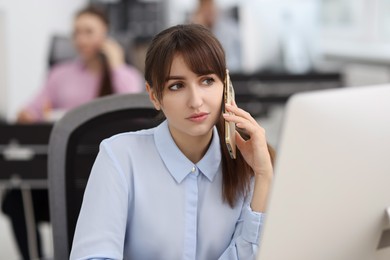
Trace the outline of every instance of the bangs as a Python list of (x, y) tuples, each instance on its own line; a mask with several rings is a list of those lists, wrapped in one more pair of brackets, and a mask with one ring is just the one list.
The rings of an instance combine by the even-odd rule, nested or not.
[(175, 55), (182, 55), (185, 62), (192, 72), (198, 75), (216, 74), (223, 83), (225, 76), (226, 67), (224, 50), (219, 42), (212, 34), (209, 30), (202, 26), (198, 25), (178, 25), (162, 32), (153, 39), (152, 46), (148, 51), (145, 63), (145, 78), (152, 88), (154, 88), (158, 98), (161, 100), (164, 87), (166, 80), (170, 75), (170, 69)]
[(188, 46), (184, 46), (178, 49), (176, 53), (181, 54), (185, 62), (192, 72), (198, 75), (216, 74), (222, 82), (224, 79), (224, 74), (225, 69), (222, 69), (226, 66), (218, 59), (218, 57), (213, 50), (209, 46), (201, 44), (189, 44)]

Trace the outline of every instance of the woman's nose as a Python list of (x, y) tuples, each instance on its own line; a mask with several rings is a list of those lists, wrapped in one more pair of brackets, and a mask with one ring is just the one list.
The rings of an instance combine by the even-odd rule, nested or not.
[(190, 88), (188, 100), (189, 104), (190, 107), (196, 109), (202, 106), (203, 104), (203, 100), (201, 90), (198, 88), (201, 88), (197, 85), (195, 85)]

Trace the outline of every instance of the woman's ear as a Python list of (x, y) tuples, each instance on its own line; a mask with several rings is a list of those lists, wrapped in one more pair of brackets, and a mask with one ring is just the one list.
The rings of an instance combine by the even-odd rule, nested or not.
[(149, 95), (149, 98), (150, 100), (153, 104), (156, 110), (161, 110), (161, 106), (160, 103), (157, 98), (155, 92), (147, 82), (146, 85), (146, 89)]

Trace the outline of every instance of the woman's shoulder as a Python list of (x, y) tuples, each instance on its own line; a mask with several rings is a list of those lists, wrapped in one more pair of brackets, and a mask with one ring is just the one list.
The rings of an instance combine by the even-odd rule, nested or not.
[(102, 145), (106, 146), (111, 150), (117, 151), (129, 148), (134, 149), (138, 147), (142, 147), (142, 149), (146, 149), (150, 146), (154, 146), (154, 136), (155, 128), (151, 128), (149, 129), (145, 129), (137, 131), (126, 132), (114, 135), (102, 141)]
[(155, 152), (156, 148), (154, 140), (154, 135), (155, 127), (150, 129), (140, 130), (141, 131), (128, 132), (117, 134), (102, 141), (100, 148), (100, 153), (104, 154), (113, 160), (124, 172), (128, 172), (136, 164), (142, 164), (147, 157)]
[(126, 63), (123, 64), (117, 68), (122, 69), (132, 72), (136, 72), (139, 73), (139, 70), (134, 66), (130, 64)]
[(141, 73), (137, 68), (132, 65), (127, 64), (125, 63), (115, 69), (114, 70), (114, 74), (120, 74), (136, 78), (136, 79), (140, 79), (143, 78)]
[(82, 69), (83, 67), (82, 63), (78, 60), (74, 59), (75, 60), (69, 60), (58, 63), (52, 66), (49, 73), (52, 76), (57, 76), (66, 75), (69, 73), (73, 73)]

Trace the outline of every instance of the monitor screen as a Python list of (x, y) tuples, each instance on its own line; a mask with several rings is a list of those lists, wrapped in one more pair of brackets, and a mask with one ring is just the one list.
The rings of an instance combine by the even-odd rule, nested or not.
[(292, 97), (288, 104), (275, 169), (275, 179), (270, 196), (265, 224), (260, 242), (258, 260), (303, 259), (361, 260), (372, 259), (390, 259), (390, 218), (386, 211), (390, 205), (390, 85), (382, 85), (303, 93)]

